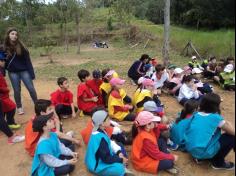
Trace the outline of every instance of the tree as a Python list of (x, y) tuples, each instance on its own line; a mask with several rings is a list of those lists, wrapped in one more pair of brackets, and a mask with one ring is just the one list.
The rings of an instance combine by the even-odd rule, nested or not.
[(169, 63), (169, 41), (170, 25), (170, 0), (165, 0), (164, 18), (164, 42), (162, 54), (163, 54), (163, 62), (166, 67)]

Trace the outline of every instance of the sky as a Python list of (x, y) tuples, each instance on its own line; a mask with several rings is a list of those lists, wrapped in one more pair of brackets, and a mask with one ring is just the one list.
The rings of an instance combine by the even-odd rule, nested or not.
[[(56, 2), (56, 0), (45, 0), (45, 2), (46, 4)], [(18, 2), (22, 2), (22, 0), (17, 0)], [(0, 1), (1, 1), (2, 0), (0, 0)]]

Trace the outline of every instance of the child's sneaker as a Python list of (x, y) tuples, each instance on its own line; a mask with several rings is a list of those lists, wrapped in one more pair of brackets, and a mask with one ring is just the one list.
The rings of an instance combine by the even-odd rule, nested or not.
[(133, 172), (126, 168), (125, 169), (125, 176), (135, 176)]
[(167, 172), (173, 175), (177, 175), (179, 172), (177, 168), (173, 167), (173, 168), (166, 170)]
[(17, 135), (15, 135), (9, 138), (8, 139), (8, 144), (12, 144), (22, 142), (25, 140), (25, 136)]
[(168, 141), (167, 139), (167, 146), (169, 150), (176, 151), (177, 150), (179, 146), (169, 139)]
[(20, 127), (21, 129), (21, 125), (19, 124), (10, 124), (12, 125), (8, 125), (10, 129), (15, 130), (19, 129)]
[(235, 168), (235, 164), (231, 162), (223, 162), (225, 163), (221, 166), (215, 166), (213, 163), (211, 166), (213, 169), (218, 170), (234, 170)]
[(17, 109), (18, 115), (23, 115), (24, 113), (24, 111), (22, 107)]

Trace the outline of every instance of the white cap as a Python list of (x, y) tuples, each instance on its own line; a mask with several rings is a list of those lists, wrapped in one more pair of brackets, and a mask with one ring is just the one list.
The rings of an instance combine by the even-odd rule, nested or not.
[(139, 85), (142, 84), (145, 79), (144, 77), (140, 77), (138, 80), (138, 83)]
[(234, 68), (233, 64), (230, 64), (226, 65), (226, 66), (224, 70), (224, 72), (229, 73), (233, 71), (234, 69)]
[(196, 56), (192, 56), (192, 60), (197, 59), (197, 57)]
[(175, 74), (180, 74), (184, 72), (185, 71), (181, 68), (176, 68), (174, 71)]

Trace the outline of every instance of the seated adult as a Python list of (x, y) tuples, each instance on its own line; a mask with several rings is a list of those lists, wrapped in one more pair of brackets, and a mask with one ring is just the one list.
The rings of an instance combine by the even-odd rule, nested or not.
[(169, 78), (168, 74), (166, 70), (165, 66), (161, 65), (163, 64), (157, 64), (155, 68), (156, 72), (153, 74), (152, 79), (154, 82), (155, 83), (154, 86), (155, 89), (158, 89), (158, 94), (161, 94), (161, 89), (163, 88), (164, 84), (166, 84), (168, 82)]
[(233, 148), (235, 152), (235, 130), (231, 124), (223, 118), (220, 112), (220, 106), (221, 100), (220, 96), (214, 93), (210, 93), (203, 96), (203, 98), (200, 104), (200, 108), (199, 112), (193, 115), (188, 124), (186, 128), (185, 135), (185, 148), (195, 159), (200, 160), (210, 160), (212, 165), (212, 169), (223, 169), (230, 170), (234, 169), (234, 163), (225, 161), (225, 158)]
[(147, 69), (146, 71), (145, 65), (149, 62), (150, 58), (149, 55), (145, 54), (143, 54), (140, 59), (134, 62), (130, 68), (128, 72), (128, 77), (131, 78), (132, 83), (134, 84), (138, 84), (138, 79), (141, 77), (145, 76)]

